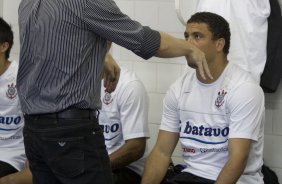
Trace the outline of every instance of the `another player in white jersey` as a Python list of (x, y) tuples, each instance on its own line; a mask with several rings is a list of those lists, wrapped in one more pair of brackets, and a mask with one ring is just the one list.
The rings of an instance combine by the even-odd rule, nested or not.
[(26, 159), (24, 148), (23, 137), (23, 133), (24, 119), (21, 110), (18, 97), (16, 86), (16, 80), (18, 68), (18, 63), (15, 61), (10, 61), (8, 60), (10, 53), (11, 48), (13, 44), (13, 33), (9, 24), (3, 20), (0, 16), (0, 156), (0, 183), (10, 184), (10, 179), (13, 178), (14, 182), (21, 181), (21, 184), (25, 184), (26, 179), (20, 177), (24, 175), (29, 176), (29, 174), (25, 175), (25, 171), (23, 171)]
[(110, 93), (105, 92), (105, 88), (102, 83), (101, 94), (102, 108), (99, 117), (99, 123), (104, 131), (105, 142), (107, 149), (110, 158), (114, 181), (115, 184), (123, 184), (127, 183), (134, 184), (140, 184), (147, 152), (146, 140), (149, 136), (148, 125), (148, 96), (142, 83), (133, 72), (121, 67), (120, 79), (114, 92)]
[(216, 14), (207, 12), (195, 13), (188, 21), (185, 33), (184, 33), (186, 40), (201, 49), (206, 55), (208, 65), (214, 77), (213, 80), (206, 81), (202, 79), (197, 70), (187, 72), (172, 85), (165, 96), (163, 110), (162, 120), (158, 137), (157, 142), (146, 163), (144, 175), (142, 181), (143, 184), (151, 184), (160, 182), (165, 173), (172, 154), (179, 139), (182, 147), (183, 157), (187, 167), (179, 174), (166, 183), (181, 184), (235, 184), (264, 184), (261, 172), (263, 150), (264, 105), (264, 95), (261, 88), (248, 72), (235, 65), (228, 62), (227, 55), (229, 51), (230, 37), (230, 33), (228, 22), (222, 17)]

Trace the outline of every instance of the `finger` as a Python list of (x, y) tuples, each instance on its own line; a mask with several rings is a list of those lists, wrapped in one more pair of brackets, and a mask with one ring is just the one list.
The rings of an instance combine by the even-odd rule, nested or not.
[(108, 79), (107, 86), (107, 92), (113, 92), (115, 89), (118, 83), (120, 75), (120, 67), (118, 66), (117, 65), (114, 69), (114, 70)]
[(201, 77), (205, 80), (206, 80), (205, 74), (204, 71), (202, 62), (199, 62), (197, 66), (197, 68), (199, 72)]
[(108, 77), (105, 81), (104, 79), (104, 83), (105, 91), (110, 93), (114, 91), (117, 85), (118, 81), (115, 77)]
[(113, 92), (116, 88), (117, 84), (117, 82), (110, 82), (105, 90), (105, 91), (109, 93)]
[(204, 58), (203, 64), (203, 68), (204, 72), (208, 77), (209, 79), (213, 79), (213, 78), (209, 69), (206, 59)]

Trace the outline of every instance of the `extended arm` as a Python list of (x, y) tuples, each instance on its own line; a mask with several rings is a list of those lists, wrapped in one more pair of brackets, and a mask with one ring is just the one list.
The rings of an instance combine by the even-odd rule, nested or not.
[[(97, 1), (88, 1), (84, 11), (84, 20), (89, 28), (102, 37), (112, 41), (119, 45), (132, 51), (139, 56), (147, 60), (153, 56), (164, 58), (186, 56), (188, 64), (194, 68), (198, 68), (203, 78), (207, 77), (212, 78), (205, 59), (204, 53), (183, 39), (179, 39), (162, 32), (159, 32), (143, 26), (139, 23), (130, 19), (127, 15), (123, 14), (113, 1), (95, 0)], [(93, 11), (94, 9), (98, 11)]]
[(142, 179), (142, 184), (159, 184), (162, 180), (166, 173), (168, 167), (171, 160), (171, 156), (173, 152), (178, 141), (179, 135), (178, 133), (168, 132), (169, 131), (160, 130), (159, 132), (157, 141), (155, 145), (146, 162), (144, 173)]
[(160, 32), (161, 38), (160, 47), (156, 55), (157, 57), (166, 58), (185, 56), (187, 61), (187, 63), (190, 67), (199, 69), (200, 75), (204, 78), (202, 79), (206, 79), (206, 76), (211, 79), (212, 79), (212, 77), (206, 61), (205, 55), (201, 50), (194, 46), (190, 43), (182, 39), (178, 39), (167, 34), (163, 32)]
[(139, 159), (143, 156), (145, 150), (146, 144), (146, 138), (134, 138), (136, 139), (132, 139), (125, 141), (125, 143), (121, 148), (109, 155), (110, 156), (111, 166), (113, 171), (117, 169), (118, 169), (122, 168)]
[(238, 180), (242, 174), (246, 166), (250, 150), (251, 145), (251, 141), (250, 139), (246, 139), (232, 138), (233, 139), (229, 139), (229, 147), (228, 145), (229, 151), (229, 158), (227, 162), (221, 171), (217, 179), (215, 184), (235, 184)]

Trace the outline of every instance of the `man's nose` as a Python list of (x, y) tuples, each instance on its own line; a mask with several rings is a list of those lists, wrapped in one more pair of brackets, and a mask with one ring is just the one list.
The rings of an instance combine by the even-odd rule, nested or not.
[(192, 44), (194, 44), (194, 39), (192, 37), (188, 37), (187, 39), (187, 43), (188, 42)]

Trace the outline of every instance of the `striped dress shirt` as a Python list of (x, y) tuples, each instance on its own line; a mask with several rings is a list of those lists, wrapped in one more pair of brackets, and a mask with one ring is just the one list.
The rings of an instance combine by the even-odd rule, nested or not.
[(100, 107), (100, 85), (106, 48), (106, 40), (112, 41), (132, 51), (136, 54), (145, 59), (152, 57), (158, 51), (160, 44), (160, 33), (144, 26), (139, 23), (130, 19), (127, 15), (123, 14), (112, 0), (22, 0), (19, 7), (20, 51), (19, 71), (17, 78), (17, 87), (23, 112), (27, 114), (34, 114), (58, 112), (69, 107), (86, 108), (90, 108), (95, 109)]

